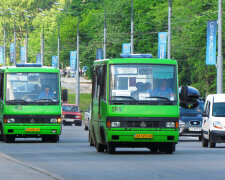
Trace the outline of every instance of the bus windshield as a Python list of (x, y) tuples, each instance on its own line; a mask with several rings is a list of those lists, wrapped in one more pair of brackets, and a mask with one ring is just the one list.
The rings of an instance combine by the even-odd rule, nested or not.
[(131, 101), (139, 103), (140, 102), (154, 102), (154, 104), (177, 104), (177, 90), (176, 69), (175, 65), (154, 65), (142, 64), (144, 65), (136, 64), (130, 65), (110, 65), (110, 101)]
[(9, 104), (40, 104), (44, 103), (57, 104), (59, 103), (59, 95), (58, 78), (58, 74), (54, 73), (8, 73), (6, 78), (6, 103)]

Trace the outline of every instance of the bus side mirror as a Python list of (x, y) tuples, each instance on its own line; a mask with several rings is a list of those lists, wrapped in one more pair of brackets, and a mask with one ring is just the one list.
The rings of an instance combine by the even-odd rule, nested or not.
[(68, 101), (68, 93), (67, 89), (63, 89), (62, 92), (62, 101)]

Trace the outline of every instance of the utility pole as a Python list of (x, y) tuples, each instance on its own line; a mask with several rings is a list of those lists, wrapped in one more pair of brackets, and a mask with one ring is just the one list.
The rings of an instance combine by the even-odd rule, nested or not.
[(14, 19), (14, 66), (16, 66), (16, 31), (15, 18)]
[(4, 58), (3, 61), (4, 59), (3, 65), (6, 66), (6, 37), (5, 24), (5, 17), (4, 19), (4, 46), (3, 44), (4, 48), (3, 52), (4, 50), (4, 56), (3, 54)]
[(172, 0), (169, 0), (168, 9), (168, 53), (167, 58), (170, 59), (171, 59), (171, 21), (172, 7)]
[(76, 74), (76, 103), (79, 107), (80, 101), (80, 83), (79, 68), (79, 21), (78, 19), (77, 30), (77, 61), (76, 65), (77, 63)]
[(26, 41), (25, 45), (26, 43), (25, 52), (25, 65), (27, 63), (28, 49), (28, 34), (27, 21), (26, 23)]
[(134, 52), (134, 23), (133, 8), (133, 0), (131, 0), (131, 54), (135, 53)]
[(217, 94), (219, 94), (223, 93), (223, 64), (222, 47), (222, 0), (219, 0), (218, 3), (218, 49), (217, 66)]
[(44, 65), (44, 24), (43, 27), (41, 38), (41, 64)]
[(58, 41), (57, 54), (57, 59), (58, 63), (57, 61), (58, 68), (60, 68), (59, 61), (60, 63), (60, 29), (59, 20), (58, 22)]
[(107, 28), (106, 23), (106, 8), (104, 9), (105, 13), (104, 26), (104, 45), (103, 49), (104, 53), (103, 52), (104, 56), (104, 59), (106, 59), (106, 32)]

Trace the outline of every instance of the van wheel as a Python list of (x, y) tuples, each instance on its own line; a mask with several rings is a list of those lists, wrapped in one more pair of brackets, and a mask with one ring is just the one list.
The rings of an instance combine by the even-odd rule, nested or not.
[(94, 146), (94, 143), (92, 138), (90, 134), (90, 130), (89, 132), (89, 134), (88, 138), (89, 144), (90, 146)]
[(101, 144), (96, 142), (96, 146), (97, 152), (104, 152), (105, 147), (103, 147), (105, 146)]
[(115, 152), (116, 147), (113, 145), (109, 143), (107, 143), (107, 153), (110, 154), (114, 154)]
[(208, 147), (208, 140), (203, 137), (202, 138), (202, 147)]
[(215, 148), (216, 147), (216, 143), (214, 142), (212, 142), (210, 135), (209, 138), (209, 147), (211, 148)]
[(198, 137), (200, 142), (201, 141), (202, 141), (203, 138), (202, 135)]

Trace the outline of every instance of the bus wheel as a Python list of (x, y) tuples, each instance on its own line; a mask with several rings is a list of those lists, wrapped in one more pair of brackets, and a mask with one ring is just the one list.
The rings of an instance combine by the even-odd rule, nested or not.
[(11, 135), (5, 135), (5, 142), (7, 143), (11, 143), (15, 141), (15, 137)]
[(154, 147), (152, 147), (148, 149), (152, 150), (151, 151), (151, 153), (157, 153), (159, 149)]
[(107, 152), (108, 154), (112, 154), (115, 153), (115, 148), (117, 148), (113, 145), (109, 143), (107, 143)]
[(99, 143), (96, 142), (96, 146), (97, 152), (104, 152), (104, 148), (105, 149), (103, 145)]
[(57, 135), (52, 135), (50, 139), (50, 141), (55, 143), (59, 141), (59, 136)]
[(90, 134), (90, 130), (89, 132), (89, 134), (88, 138), (89, 144), (90, 146), (94, 146), (94, 144), (92, 138)]
[(175, 144), (171, 143), (167, 144), (166, 145), (165, 150), (166, 154), (172, 154), (175, 150)]

